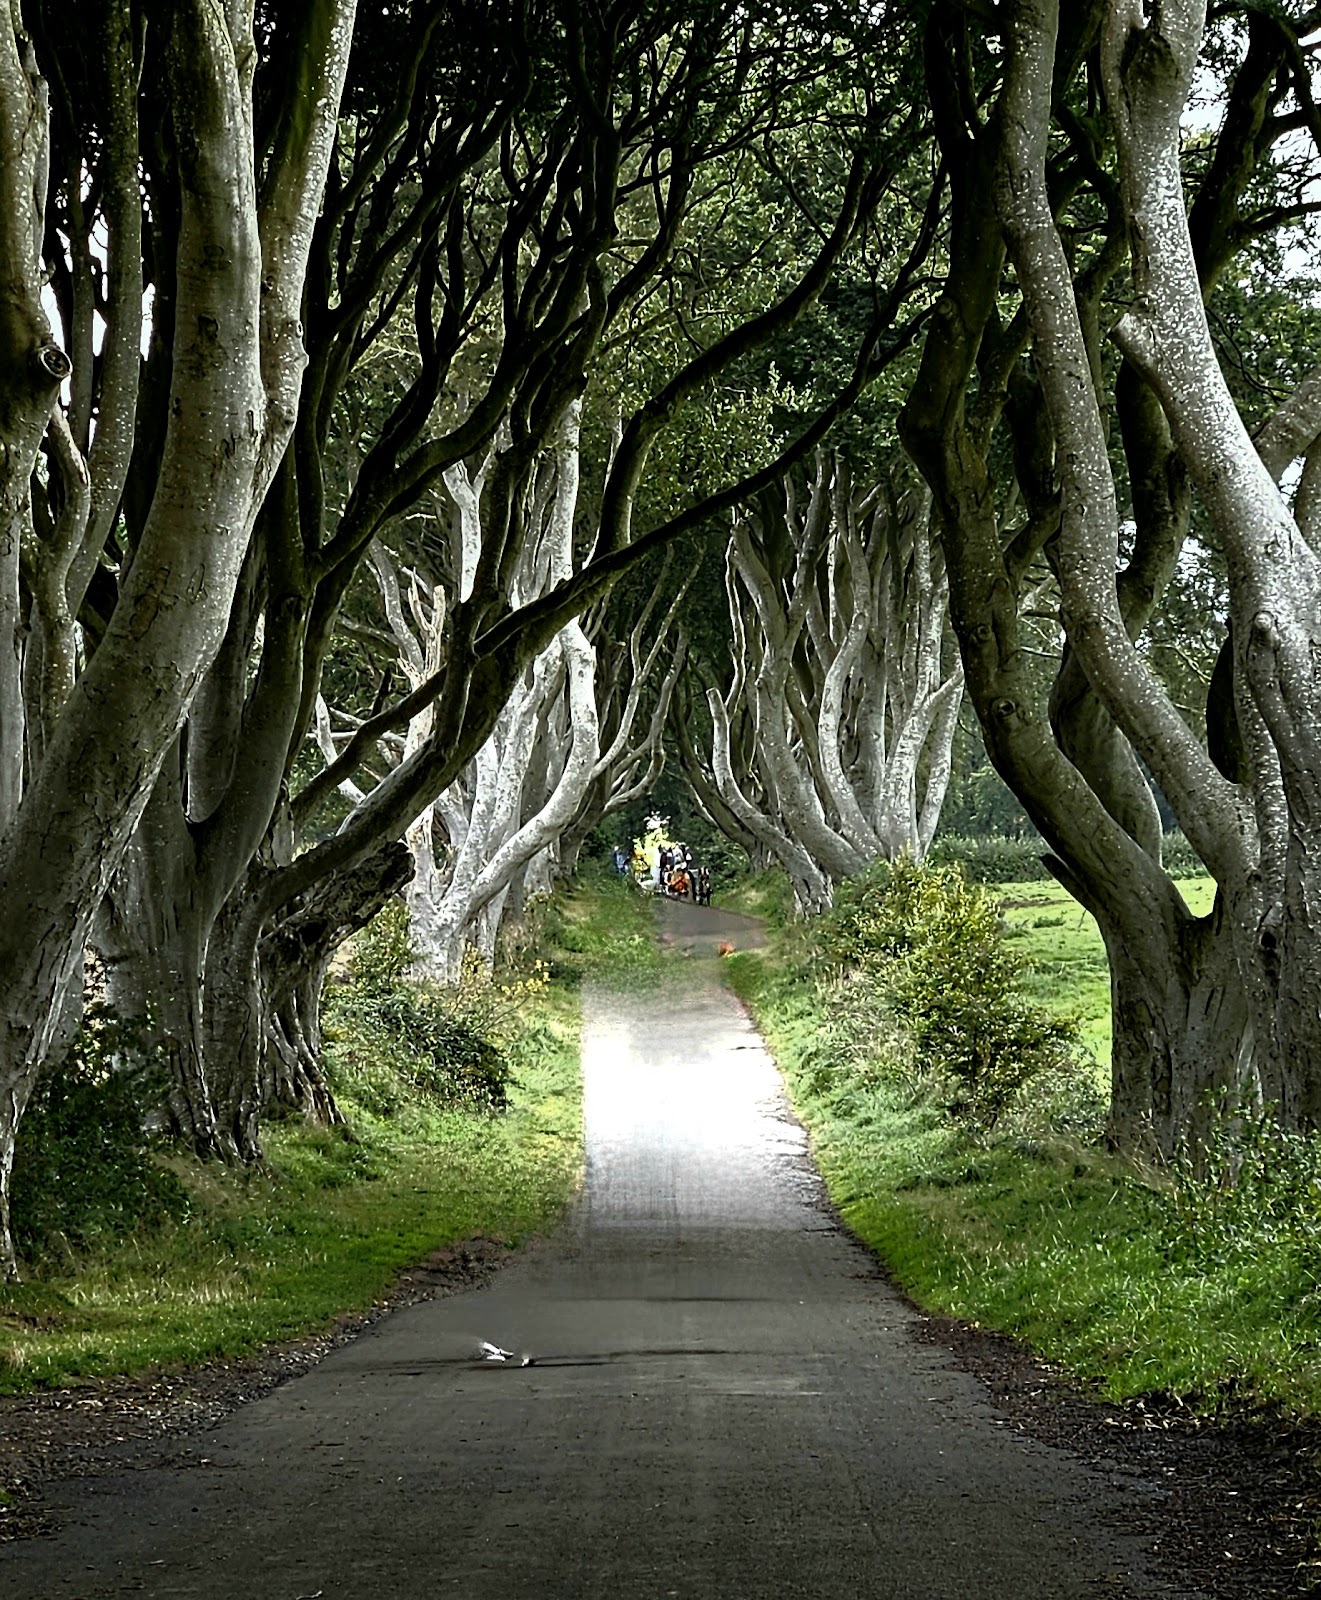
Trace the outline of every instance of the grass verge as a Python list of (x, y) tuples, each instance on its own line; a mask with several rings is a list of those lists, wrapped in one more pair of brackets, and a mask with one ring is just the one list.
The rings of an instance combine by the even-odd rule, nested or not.
[(784, 927), (793, 921), (795, 914), (793, 894), (788, 877), (780, 869), (772, 868), (756, 873), (744, 874), (720, 890), (714, 897), (714, 903), (720, 910), (759, 917), (771, 927)]
[(624, 990), (637, 986), (646, 987), (658, 983), (666, 962), (657, 941), (655, 899), (601, 862), (589, 862), (578, 876), (539, 910), (532, 933), (533, 946), (544, 954), (554, 979), (577, 984), (587, 977), (610, 988)]
[(397, 1081), (383, 1097), (381, 1064), (362, 1055), (361, 1043), (329, 1035), (329, 1059), (336, 1090), (356, 1138), (295, 1123), (273, 1123), (264, 1131), (268, 1170), (248, 1174), (171, 1157), (170, 1164), (189, 1194), (188, 1217), (56, 1264), (47, 1261), (36, 1281), (0, 1290), (0, 1393), (232, 1357), (324, 1327), (340, 1315), (368, 1309), (402, 1270), (442, 1247), (477, 1235), (513, 1244), (555, 1224), (580, 1180), (582, 1146), (577, 994), (573, 985), (527, 986), (507, 1049), (513, 1066), (509, 1109), (499, 1115), (445, 1106)]
[[(723, 965), (730, 983), (748, 1004), (784, 1073), (833, 1199), (850, 1231), (875, 1251), (900, 1287), (926, 1308), (1020, 1337), (1039, 1354), (1115, 1400), (1155, 1399), (1208, 1412), (1258, 1410), (1313, 1416), (1321, 1407), (1321, 1259), (1313, 1196), (1312, 1212), (1196, 1188), (1184, 1174), (1146, 1172), (1113, 1157), (1042, 1114), (1017, 1117), (1003, 1132), (982, 1133), (943, 1115), (910, 1081), (857, 1053), (857, 1039), (848, 1042), (847, 997), (807, 976), (801, 962), (773, 949), (734, 955)], [(1067, 982), (1038, 977), (1049, 1000)], [(1296, 1157), (1310, 1173), (1319, 1157), (1299, 1150)]]

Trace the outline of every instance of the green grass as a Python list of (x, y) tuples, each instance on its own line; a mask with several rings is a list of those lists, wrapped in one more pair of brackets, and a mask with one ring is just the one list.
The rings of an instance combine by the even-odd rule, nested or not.
[(792, 888), (786, 874), (777, 867), (757, 873), (743, 875), (714, 894), (713, 902), (719, 909), (739, 914), (761, 917), (772, 927), (782, 927), (792, 922), (795, 912)]
[[(1082, 1042), (1097, 1064), (1098, 1081), (1108, 1081), (1111, 1041), (1109, 974), (1103, 942), (1093, 917), (1057, 883), (1048, 880), (995, 885), (991, 892), (1000, 904), (1011, 945), (1027, 960), (1025, 988), (1033, 998), (1059, 1016), (1070, 1016), (1077, 1020)], [(1199, 915), (1210, 909), (1214, 894), (1213, 880), (1203, 877), (1180, 881), (1179, 888), (1192, 911)]]
[[(651, 902), (612, 874), (589, 871), (579, 883), (533, 913), (522, 930), (516, 958), (526, 979), (504, 986), (484, 1009), (497, 1018), (517, 1017), (504, 1042), (514, 1066), (509, 1109), (497, 1115), (445, 1107), (409, 1083), (397, 1042), (380, 1037), (351, 1010), (327, 1009), (327, 1066), (354, 1137), (289, 1121), (264, 1128), (265, 1171), (241, 1172), (172, 1156), (167, 1162), (190, 1198), (187, 1217), (76, 1252), (67, 1247), (37, 1263), (34, 1281), (0, 1290), (0, 1393), (238, 1356), (324, 1327), (381, 1299), (400, 1272), (438, 1249), (477, 1235), (513, 1245), (556, 1224), (580, 1182), (582, 1163), (578, 982), (587, 975), (620, 988), (655, 982), (662, 969)], [(547, 986), (539, 962), (545, 960), (556, 980)]]
[(510, 1048), (516, 1067), (509, 1112), (497, 1116), (441, 1108), (423, 1097), (395, 1095), (390, 1116), (373, 1114), (370, 1063), (340, 1067), (336, 1085), (358, 1140), (294, 1123), (270, 1125), (264, 1134), (269, 1171), (246, 1174), (180, 1160), (172, 1163), (191, 1195), (190, 1218), (48, 1271), (36, 1282), (0, 1291), (0, 1393), (237, 1355), (329, 1325), (339, 1315), (365, 1310), (382, 1296), (400, 1272), (441, 1247), (478, 1235), (513, 1244), (555, 1224), (579, 1182), (582, 1156), (577, 1000), (574, 992), (552, 987), (526, 1000), (524, 1025)]
[[(1215, 1217), (1216, 1195), (1201, 1195), (1191, 1226), (1187, 1198), (1171, 1175), (1142, 1171), (1052, 1127), (1045, 1113), (998, 1137), (973, 1135), (879, 1069), (822, 1070), (850, 1022), (838, 986), (825, 997), (795, 961), (771, 952), (732, 955), (721, 966), (749, 1002), (785, 1072), (835, 1201), (849, 1226), (884, 1259), (900, 1285), (927, 1307), (1011, 1333), (1116, 1399), (1165, 1393), (1207, 1409), (1260, 1406), (1313, 1415), (1321, 1406), (1321, 1226), (1260, 1227), (1247, 1205)], [(49, 1269), (36, 1281), (0, 1291), (0, 1392), (232, 1357), (323, 1327), (380, 1299), (399, 1272), (442, 1246), (476, 1235), (514, 1242), (554, 1225), (580, 1179), (581, 1145), (577, 994), (570, 983), (521, 989), (511, 1111), (499, 1117), (439, 1108), (424, 1097), (381, 1088), (382, 1067), (353, 1040), (331, 1040), (337, 1088), (358, 1140), (289, 1123), (267, 1129), (268, 1171), (249, 1175), (175, 1160), (192, 1198), (191, 1218)], [(655, 981), (666, 969), (654, 941), (652, 906), (625, 886), (605, 879), (586, 882), (544, 911), (543, 948), (568, 980), (590, 972), (620, 987)], [(1080, 986), (1101, 960), (1099, 938), (1050, 884), (1001, 887), (1015, 939), (1039, 969), (1033, 981), (1044, 1003), (1077, 1010)], [(1197, 909), (1210, 901), (1206, 884), (1183, 886)]]
[(604, 864), (589, 863), (583, 872), (543, 909), (535, 938), (536, 947), (545, 953), (554, 976), (575, 983), (587, 977), (620, 990), (657, 983), (665, 965), (656, 936), (655, 900)]
[[(1111, 1399), (1163, 1396), (1209, 1412), (1266, 1410), (1314, 1416), (1321, 1407), (1321, 1232), (1315, 1217), (1267, 1227), (1249, 1203), (1229, 1210), (1220, 1224), (1206, 1226), (1218, 1195), (1189, 1189), (1178, 1174), (1144, 1170), (1052, 1125), (1044, 1110), (1015, 1118), (1013, 1132), (985, 1135), (944, 1118), (912, 1085), (863, 1060), (841, 1071), (824, 1059), (849, 1029), (839, 988), (818, 991), (799, 963), (772, 950), (729, 957), (722, 969), (750, 1007), (785, 1074), (834, 1202), (850, 1229), (879, 1255), (899, 1285), (924, 1307), (1013, 1335)], [(1025, 952), (1046, 945), (1053, 965), (1037, 982), (1041, 999), (1061, 1006), (1074, 1000), (1073, 984), (1094, 965), (1100, 941), (1048, 885), (1033, 884), (1005, 896), (1026, 901), (1028, 888), (1041, 896), (1036, 909), (1015, 910), (1042, 919), (1062, 913), (1066, 920), (1023, 928)]]

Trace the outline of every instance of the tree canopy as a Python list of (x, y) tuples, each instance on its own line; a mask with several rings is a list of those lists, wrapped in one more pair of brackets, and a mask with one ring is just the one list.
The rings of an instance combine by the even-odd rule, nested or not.
[[(899, 827), (946, 758), (931, 746), (879, 812), (880, 751), (901, 727), (902, 629), (921, 607), (925, 681), (963, 681), (991, 760), (1047, 843), (1054, 872), (1099, 918), (1114, 974), (1114, 1138), (1167, 1153), (1197, 1127), (1208, 1098), (1268, 1105), (1287, 1128), (1321, 1123), (1316, 552), (1321, 464), (1314, 220), (1317, 210), (1316, 8), (1303, 4), (1019, 0), (736, 7), (539, 0), (311, 0), (219, 8), (205, 0), (16, 0), (0, 27), (0, 441), (0, 1261), (14, 1271), (5, 1197), (16, 1128), (37, 1076), (78, 1027), (85, 951), (98, 952), (116, 1005), (149, 1018), (171, 1060), (168, 1119), (201, 1153), (258, 1160), (261, 1114), (279, 1095), (326, 1110), (308, 1013), (326, 953), (409, 874), (405, 833), (474, 789), (480, 754), (522, 706), (545, 794), (560, 793), (570, 761), (590, 780), (560, 821), (569, 856), (607, 805), (660, 765), (639, 753), (628, 778), (597, 768), (625, 722), (707, 705), (726, 752), (713, 764), (688, 714), (673, 743), (709, 813), (737, 838), (777, 809), (786, 845), (831, 856), (808, 900)], [(917, 469), (931, 508), (918, 541), (896, 510), (869, 548), (843, 489), (833, 535), (782, 510), (825, 463), (861, 492)], [(731, 547), (734, 610), (676, 606), (635, 630), (654, 561), (697, 567)], [(1161, 806), (1171, 811), (1220, 889), (1212, 915), (1193, 918), (1161, 860)], [(587, 686), (585, 649), (640, 681), (664, 614), (688, 676), (655, 672), (644, 710), (629, 683)], [(426, 645), (390, 620), (387, 572), (427, 590)], [(527, 698), (550, 653), (577, 664), (577, 702)], [(722, 638), (737, 628), (759, 663), (760, 708)], [(550, 556), (546, 516), (572, 473), (572, 516)], [(794, 593), (828, 598), (820, 621), (794, 614)], [(531, 782), (508, 817), (532, 822)], [(597, 719), (596, 757), (572, 724)]]

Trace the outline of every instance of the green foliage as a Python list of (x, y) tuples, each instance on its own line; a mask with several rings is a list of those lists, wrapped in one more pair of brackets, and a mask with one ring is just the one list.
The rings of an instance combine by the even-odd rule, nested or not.
[(1034, 881), (1047, 879), (1051, 876), (1044, 862), (1046, 847), (1039, 837), (1014, 837), (993, 834), (972, 836), (943, 834), (934, 841), (927, 858), (934, 864), (959, 864), (970, 881), (985, 884), (995, 884), (1010, 881)]
[(1283, 1134), (1268, 1116), (1216, 1115), (1196, 1149), (1184, 1148), (1173, 1163), (1163, 1233), (1171, 1259), (1196, 1270), (1259, 1267), (1267, 1254), (1278, 1259), (1311, 1286), (1321, 1280), (1321, 1140), (1314, 1135)]
[(357, 940), (346, 984), (330, 992), (326, 1026), (340, 1047), (331, 1054), (342, 1076), (331, 1081), (352, 1091), (355, 1064), (361, 1066), (359, 1093), (379, 1116), (401, 1103), (398, 1093), (391, 1094), (390, 1077), (443, 1103), (500, 1112), (509, 1105), (510, 1066), (505, 1047), (520, 1002), (517, 987), (496, 982), (475, 958), (465, 962), (459, 984), (449, 987), (409, 980), (405, 975), (411, 956), (403, 905), (387, 906)]
[(101, 1239), (121, 1237), (187, 1213), (188, 1195), (161, 1160), (162, 1146), (144, 1127), (144, 1108), (161, 1104), (165, 1090), (165, 1069), (149, 1044), (149, 1031), (143, 1021), (125, 1021), (103, 1006), (91, 1006), (65, 1060), (40, 1078), (20, 1127), (14, 1161), (11, 1195), (14, 1234), (20, 1253), (33, 1258), (84, 1250)]
[[(1010, 791), (988, 759), (983, 735), (969, 708), (965, 706), (956, 729), (951, 777), (941, 814), (940, 833), (973, 838), (991, 837), (1037, 839), (1037, 835), (1024, 810), (1022, 802)], [(1029, 673), (1036, 686), (1035, 695), (1043, 701), (1047, 693), (1051, 674), (1032, 657)]]
[(1205, 873), (1205, 867), (1181, 832), (1175, 831), (1165, 834), (1162, 845), (1162, 864), (1171, 877), (1178, 879), (1199, 878)]
[(713, 893), (713, 899), (721, 908), (742, 914), (762, 917), (771, 928), (784, 929), (793, 926), (798, 919), (792, 886), (786, 873), (777, 866), (758, 871), (744, 873), (729, 886)]
[(541, 947), (552, 977), (577, 982), (589, 976), (595, 982), (622, 989), (656, 983), (661, 972), (661, 960), (650, 897), (634, 885), (628, 877), (615, 873), (607, 861), (588, 861), (576, 879), (556, 892), (540, 912)]
[(778, 938), (768, 952), (732, 955), (722, 967), (751, 1009), (786, 1075), (831, 1195), (848, 1227), (879, 1255), (896, 1282), (926, 1308), (1011, 1334), (1117, 1401), (1141, 1401), (1145, 1419), (1164, 1397), (1207, 1412), (1268, 1406), (1304, 1415), (1321, 1409), (1321, 1296), (1317, 1295), (1321, 1162), (1315, 1146), (1280, 1149), (1264, 1130), (1227, 1129), (1225, 1165), (1198, 1179), (1187, 1164), (1170, 1176), (1137, 1168), (1098, 1149), (1100, 1100), (1081, 1077), (1070, 1078), (1066, 1093), (1044, 1072), (990, 1133), (947, 1115), (864, 1048), (846, 1020), (861, 982), (822, 982), (796, 940)]
[(445, 991), (410, 984), (384, 999), (374, 1010), (374, 1018), (383, 1027), (387, 1039), (401, 1051), (402, 1073), (414, 1087), (450, 1103), (470, 1102), (497, 1111), (508, 1106), (508, 1064), (499, 1049), (460, 1016), (453, 1015)]
[(409, 938), (407, 909), (400, 899), (387, 904), (353, 942), (349, 965), (349, 973), (354, 984), (365, 993), (385, 995), (393, 991), (403, 981), (414, 954)]
[(1054, 1016), (1027, 996), (1021, 981), (1021, 962), (1004, 940), (997, 906), (984, 889), (968, 882), (958, 866), (920, 866), (906, 858), (891, 864), (877, 863), (839, 889), (836, 907), (821, 920), (819, 937), (827, 957), (868, 980), (906, 1034), (912, 1069), (929, 1083), (948, 1112), (988, 1129), (996, 1124), (1030, 1080), (1047, 1071), (1066, 1078), (1075, 1067), (1076, 1035), (1070, 1021)]
[(832, 908), (814, 924), (815, 941), (826, 960), (837, 965), (860, 967), (884, 957), (897, 955), (909, 942), (909, 930), (895, 925), (894, 913), (898, 908), (898, 900), (890, 901), (894, 872), (891, 863), (877, 859), (861, 872), (836, 886)]

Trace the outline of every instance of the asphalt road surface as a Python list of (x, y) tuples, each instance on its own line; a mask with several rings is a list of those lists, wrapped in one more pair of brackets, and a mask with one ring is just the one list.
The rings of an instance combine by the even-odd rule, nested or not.
[[(1185, 1594), (1149, 1576), (1130, 1512), (1157, 1491), (1139, 1481), (1104, 1475), (1011, 1429), (972, 1377), (911, 1336), (912, 1313), (875, 1274), (870, 1258), (835, 1227), (772, 1064), (739, 1006), (721, 991), (710, 952), (718, 938), (744, 940), (749, 930), (700, 907), (666, 907), (670, 942), (691, 953), (659, 991), (588, 997), (585, 1053), (588, 1166), (584, 1198), (562, 1235), (509, 1266), (485, 1289), (400, 1310), (302, 1376), (181, 1446), (179, 1465), (60, 1485), (54, 1492), (64, 1531), (0, 1549), (0, 1595), (9, 1600), (135, 1595), (276, 1600), (451, 1596), (471, 1600), (1035, 1600)], [(515, 1352), (506, 1364), (473, 1360), (479, 1339)]]

